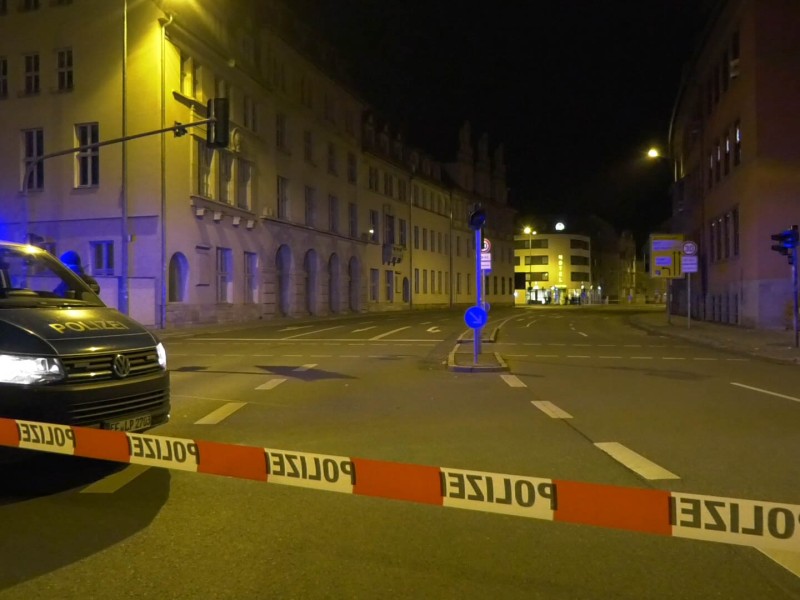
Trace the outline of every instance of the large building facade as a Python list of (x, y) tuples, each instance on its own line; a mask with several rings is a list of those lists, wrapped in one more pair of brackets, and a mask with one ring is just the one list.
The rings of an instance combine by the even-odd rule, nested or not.
[(592, 281), (592, 260), (590, 238), (584, 235), (565, 233), (544, 233), (533, 232), (515, 236), (515, 268), (516, 290), (515, 299), (517, 304), (560, 304), (598, 302), (603, 290), (595, 287)]
[[(693, 283), (691, 305), (695, 318), (751, 327), (784, 327), (791, 324), (792, 289), (791, 272), (784, 257), (771, 250), (771, 235), (800, 223), (800, 121), (797, 117), (797, 107), (800, 102), (800, 38), (797, 34), (800, 21), (800, 4), (794, 0), (727, 0), (720, 2), (679, 93), (670, 132), (671, 155), (674, 162), (673, 230), (699, 243), (699, 285)], [(675, 281), (674, 310), (685, 312), (687, 303), (686, 281)]]
[[(440, 163), (419, 149), (410, 147), (347, 82), (332, 51), (302, 27), (280, 1), (219, 3), (182, 0), (27, 0), (0, 3), (0, 154), (8, 159), (0, 162), (0, 238), (31, 241), (56, 253), (77, 250), (100, 285), (102, 298), (145, 324), (161, 327), (252, 319), (468, 305), (475, 301), (475, 246), (467, 218), (478, 204), (487, 212), (486, 236), (492, 238), (494, 261), (486, 282), (486, 301), (513, 303), (513, 209), (508, 205), (502, 145), (490, 156), (486, 136), (479, 138), (476, 154), (468, 124), (459, 133), (456, 159)], [(190, 124), (208, 119), (207, 101), (227, 97), (230, 105), (231, 140), (225, 149), (208, 145), (205, 127)], [(121, 139), (129, 141), (92, 147), (94, 143)]]

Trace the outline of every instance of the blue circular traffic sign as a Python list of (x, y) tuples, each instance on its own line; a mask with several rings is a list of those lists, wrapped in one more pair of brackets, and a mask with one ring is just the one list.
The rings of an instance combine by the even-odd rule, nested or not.
[(488, 317), (486, 310), (479, 306), (471, 306), (466, 310), (464, 318), (467, 326), (473, 329), (480, 329), (486, 324)]

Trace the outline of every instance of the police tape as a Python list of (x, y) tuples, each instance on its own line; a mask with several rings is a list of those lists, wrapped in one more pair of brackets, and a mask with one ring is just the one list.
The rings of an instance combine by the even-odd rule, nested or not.
[(699, 540), (800, 552), (800, 505), (729, 498), (485, 472), (273, 449), (171, 437), (0, 418), (0, 445), (126, 463), (226, 476), (342, 493), (413, 502), (530, 518), (596, 526)]

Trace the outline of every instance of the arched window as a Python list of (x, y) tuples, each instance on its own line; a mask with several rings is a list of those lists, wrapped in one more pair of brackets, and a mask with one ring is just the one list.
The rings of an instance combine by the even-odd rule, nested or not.
[(177, 252), (170, 258), (168, 274), (168, 302), (184, 302), (186, 298), (189, 270), (188, 261), (183, 253)]

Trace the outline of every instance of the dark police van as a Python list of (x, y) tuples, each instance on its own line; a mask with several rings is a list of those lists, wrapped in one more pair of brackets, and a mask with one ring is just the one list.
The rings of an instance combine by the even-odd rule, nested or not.
[(90, 277), (82, 277), (44, 250), (37, 247), (0, 241), (0, 417), (128, 431), (142, 431), (166, 422), (170, 416), (169, 378), (164, 347), (153, 334), (131, 319), (104, 304), (98, 296), (99, 289)]

